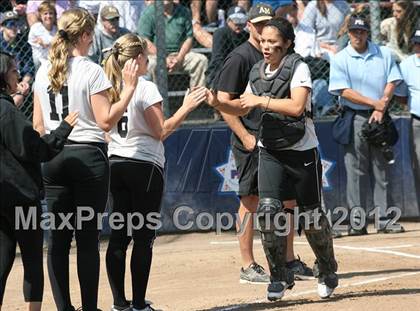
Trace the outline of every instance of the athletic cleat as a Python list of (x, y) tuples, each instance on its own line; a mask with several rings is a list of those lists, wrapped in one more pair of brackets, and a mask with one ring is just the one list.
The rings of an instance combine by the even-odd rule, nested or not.
[(132, 308), (132, 311), (158, 311), (156, 310), (149, 305), (146, 306), (146, 307), (142, 309), (138, 309)]
[(279, 300), (283, 297), (286, 290), (288, 289), (292, 289), (295, 283), (291, 284), (287, 284), (287, 283), (283, 281), (277, 282), (273, 281), (268, 285), (267, 294), (267, 299), (270, 301), (274, 301)]
[(382, 228), (377, 229), (377, 233), (401, 233), (405, 232), (405, 231), (404, 227), (401, 224), (397, 223), (396, 223), (391, 226), (386, 226)]
[(111, 311), (132, 311), (134, 310), (130, 307), (132, 306), (121, 307), (113, 305), (111, 309)]
[(245, 284), (243, 283), (256, 284), (266, 284), (270, 283), (270, 278), (268, 274), (265, 271), (263, 267), (256, 263), (252, 263), (249, 267), (245, 269), (241, 268), (240, 275), (240, 283)]
[(359, 229), (350, 228), (348, 232), (348, 236), (358, 236), (367, 235), (368, 233), (366, 228), (364, 226), (363, 228), (359, 230)]
[(286, 262), (286, 267), (294, 273), (294, 279), (297, 280), (307, 280), (312, 279), (314, 278), (314, 274), (311, 268), (310, 268), (302, 261), (301, 261), (299, 256), (298, 255), (298, 259), (294, 259), (294, 260), (287, 263)]
[(331, 273), (326, 277), (321, 276), (318, 280), (318, 293), (320, 297), (320, 298), (325, 299), (330, 297), (338, 285), (338, 277), (335, 273)]

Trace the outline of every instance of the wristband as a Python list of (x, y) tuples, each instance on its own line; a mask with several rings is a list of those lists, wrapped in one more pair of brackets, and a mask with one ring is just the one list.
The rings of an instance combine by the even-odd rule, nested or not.
[(270, 95), (268, 98), (267, 104), (264, 111), (265, 113), (267, 111), (270, 103), (271, 97)]

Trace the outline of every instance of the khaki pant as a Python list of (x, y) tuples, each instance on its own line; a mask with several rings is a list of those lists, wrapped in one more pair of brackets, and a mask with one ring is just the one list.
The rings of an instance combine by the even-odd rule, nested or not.
[[(196, 86), (205, 86), (205, 72), (208, 66), (208, 61), (206, 56), (202, 54), (193, 52), (186, 53), (186, 55), (182, 64), (178, 64), (175, 71), (184, 71), (188, 73), (190, 77), (190, 88)], [(157, 59), (156, 55), (149, 55), (149, 59), (148, 72), (152, 75), (153, 81), (157, 82), (157, 78), (155, 70), (156, 69)], [(176, 56), (177, 53), (171, 53), (170, 56)]]

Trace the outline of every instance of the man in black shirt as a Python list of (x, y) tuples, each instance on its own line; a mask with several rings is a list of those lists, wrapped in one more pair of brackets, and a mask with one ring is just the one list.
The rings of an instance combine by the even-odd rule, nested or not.
[[(260, 120), (259, 112), (256, 108), (246, 115), (241, 117), (236, 116), (244, 114), (239, 101), (240, 95), (244, 93), (248, 83), (249, 73), (254, 64), (264, 58), (260, 50), (259, 38), (264, 26), (275, 14), (269, 5), (258, 3), (249, 10), (247, 25), (250, 35), (248, 40), (233, 50), (226, 58), (221, 69), (214, 82), (214, 88), (217, 92), (217, 98), (219, 102), (218, 109), (233, 132), (231, 140), (233, 153), (239, 176), (239, 189), (240, 205), (238, 211), (241, 223), (245, 222), (244, 231), (238, 236), (243, 266), (240, 270), (240, 283), (269, 283), (269, 278), (262, 267), (256, 263), (253, 254), (253, 219), (252, 214), (256, 212), (258, 204), (258, 159), (257, 134)], [(303, 263), (294, 257), (293, 244), (294, 231), (292, 227), (287, 239), (287, 254), (288, 268), (293, 270), (297, 279), (312, 277), (314, 272)], [(297, 205), (295, 201), (283, 202), (286, 209), (290, 209)]]
[(212, 55), (206, 74), (207, 79), (206, 84), (211, 88), (213, 88), (213, 82), (215, 77), (219, 71), (222, 64), (226, 57), (229, 53), (248, 39), (248, 33), (244, 30), (247, 20), (247, 13), (243, 8), (237, 6), (229, 8), (227, 15), (227, 25), (216, 30), (213, 35)]

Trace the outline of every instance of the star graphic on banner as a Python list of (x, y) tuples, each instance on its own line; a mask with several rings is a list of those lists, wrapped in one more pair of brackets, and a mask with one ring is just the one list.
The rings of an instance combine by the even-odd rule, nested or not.
[(321, 158), (322, 170), (322, 185), (324, 190), (330, 190), (332, 186), (331, 185), (329, 181), (328, 176), (331, 172), (330, 172), (334, 166), (335, 162), (324, 159)]
[(216, 170), (223, 179), (223, 182), (219, 190), (221, 192), (238, 192), (239, 187), (238, 182), (238, 176), (235, 161), (231, 150), (229, 150), (228, 161), (221, 165), (215, 168)]

